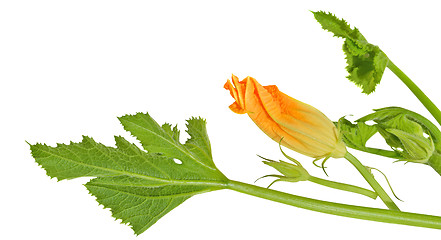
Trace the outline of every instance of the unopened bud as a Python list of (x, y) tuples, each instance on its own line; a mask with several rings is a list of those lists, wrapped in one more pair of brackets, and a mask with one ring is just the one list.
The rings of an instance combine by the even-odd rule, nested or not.
[(310, 176), (308, 172), (301, 165), (297, 165), (286, 162), (282, 160), (279, 161), (267, 160), (262, 162), (265, 163), (265, 164), (272, 167), (282, 174), (285, 178), (283, 180), (293, 182), (304, 181), (308, 180)]

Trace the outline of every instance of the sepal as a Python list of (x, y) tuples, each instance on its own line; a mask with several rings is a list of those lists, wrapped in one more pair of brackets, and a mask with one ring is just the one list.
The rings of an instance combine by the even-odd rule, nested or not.
[(303, 166), (290, 163), (286, 162), (282, 160), (277, 161), (266, 159), (268, 160), (263, 161), (263, 163), (274, 168), (275, 169), (283, 175), (284, 181), (293, 182), (304, 181), (308, 180), (310, 176), (309, 174)]

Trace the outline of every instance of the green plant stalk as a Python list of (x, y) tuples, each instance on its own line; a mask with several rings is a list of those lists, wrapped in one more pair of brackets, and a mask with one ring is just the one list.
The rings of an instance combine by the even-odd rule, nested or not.
[(441, 217), (436, 216), (382, 209), (350, 205), (330, 202), (303, 197), (265, 188), (231, 180), (227, 183), (226, 188), (232, 190), (242, 193), (261, 198), (285, 204), (301, 208), (324, 213), (341, 216), (374, 221), (422, 227), (428, 228), (441, 229)]
[(426, 108), (436, 120), (441, 126), (441, 112), (436, 106), (423, 92), (409, 77), (396, 66), (393, 62), (389, 60), (387, 66), (411, 91), (419, 100)]
[(333, 181), (328, 180), (311, 176), (307, 180), (310, 181), (320, 185), (340, 190), (346, 191), (363, 195), (369, 197), (373, 199), (376, 199), (378, 195), (377, 193), (367, 189), (352, 185)]
[(393, 201), (381, 186), (375, 179), (368, 169), (356, 158), (351, 154), (348, 151), (345, 156), (345, 157), (360, 173), (370, 185), (374, 190), (389, 209), (399, 211), (399, 209)]
[(369, 147), (355, 148), (357, 147), (348, 146), (354, 149), (368, 153), (377, 155), (385, 157), (397, 159), (401, 159), (401, 156), (395, 152), (393, 151), (381, 149), (373, 148)]

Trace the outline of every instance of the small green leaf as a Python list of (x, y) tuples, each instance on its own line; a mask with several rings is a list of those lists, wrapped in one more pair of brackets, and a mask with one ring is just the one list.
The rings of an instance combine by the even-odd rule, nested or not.
[(340, 19), (331, 13), (327, 13), (322, 11), (313, 12), (315, 19), (321, 24), (322, 28), (335, 34), (333, 35), (345, 39), (343, 46), (343, 50), (346, 56), (347, 64), (346, 70), (347, 70), (349, 74), (347, 78), (363, 89), (363, 93), (369, 94), (375, 91), (376, 85), (380, 83), (383, 74), (389, 60), (385, 54), (381, 51), (379, 47), (369, 43), (356, 27), (352, 28), (344, 19)]
[(364, 38), (358, 30), (357, 28), (352, 29), (348, 23), (343, 19), (338, 19), (335, 15), (331, 13), (327, 13), (323, 11), (318, 11), (316, 12), (311, 12), (313, 13), (315, 18), (321, 25), (323, 29), (328, 31), (334, 34), (335, 37), (347, 38), (354, 39), (365, 40)]
[(44, 144), (31, 145), (32, 154), (38, 164), (42, 166), (50, 177), (54, 177), (59, 180), (83, 177), (95, 177), (85, 185), (91, 194), (95, 196), (100, 204), (111, 209), (113, 216), (132, 226), (135, 233), (140, 234), (156, 222), (160, 218), (187, 199), (194, 195), (224, 188), (228, 179), (216, 168), (212, 159), (210, 143), (206, 134), (205, 121), (200, 118), (193, 118), (187, 121), (188, 132), (191, 138), (184, 144), (179, 143), (179, 132), (177, 127), (172, 128), (170, 124), (159, 125), (147, 114), (140, 113), (133, 116), (128, 115), (120, 118), (122, 124), (137, 137), (148, 152), (140, 149), (135, 145), (120, 137), (115, 137), (116, 147), (108, 147), (96, 142), (91, 137), (83, 137), (81, 143), (59, 144), (55, 147), (51, 147)]
[(347, 119), (343, 117), (339, 119), (338, 124), (337, 124), (339, 128), (343, 138), (343, 140), (347, 146), (356, 149), (361, 149), (365, 148), (368, 140), (377, 132), (377, 128), (373, 126), (370, 126), (362, 122), (357, 122), (359, 123), (354, 124), (347, 120)]

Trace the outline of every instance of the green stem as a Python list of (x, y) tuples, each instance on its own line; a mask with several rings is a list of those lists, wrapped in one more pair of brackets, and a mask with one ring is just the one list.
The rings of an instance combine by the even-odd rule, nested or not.
[(402, 157), (394, 151), (387, 150), (374, 148), (369, 147), (365, 147), (361, 149), (356, 149), (358, 150), (373, 154), (374, 154), (385, 157), (399, 159)]
[(376, 199), (378, 195), (377, 193), (367, 189), (352, 185), (333, 181), (328, 180), (311, 176), (307, 180), (327, 187), (328, 187), (340, 190), (342, 190), (359, 194), (369, 197), (373, 199)]
[(420, 88), (391, 61), (389, 60), (387, 67), (404, 83), (427, 109), (437, 121), (441, 126), (441, 112), (436, 106), (423, 92)]
[(441, 229), (441, 217), (435, 216), (412, 213), (365, 207), (343, 204), (330, 202), (308, 198), (294, 195), (270, 189), (260, 187), (240, 182), (233, 181), (229, 181), (226, 187), (231, 190), (261, 198), (285, 204), (314, 211), (353, 218), (382, 222), (415, 226), (428, 228)]
[(375, 191), (389, 209), (399, 211), (399, 209), (389, 196), (381, 186), (375, 179), (368, 169), (356, 158), (351, 154), (348, 151), (345, 156), (345, 157), (360, 173)]

